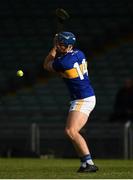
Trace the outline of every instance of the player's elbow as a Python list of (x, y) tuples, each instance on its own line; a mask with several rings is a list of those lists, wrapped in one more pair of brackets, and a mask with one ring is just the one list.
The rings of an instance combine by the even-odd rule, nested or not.
[(44, 60), (43, 67), (43, 68), (47, 70), (47, 65), (45, 61)]
[(49, 66), (48, 65), (44, 63), (43, 66), (44, 69), (48, 71), (50, 71), (49, 68)]
[(44, 69), (48, 70), (48, 61), (46, 57), (44, 60), (43, 67)]
[(52, 67), (52, 63), (50, 62), (44, 61), (44, 62), (43, 66), (45, 70), (52, 72), (54, 71)]

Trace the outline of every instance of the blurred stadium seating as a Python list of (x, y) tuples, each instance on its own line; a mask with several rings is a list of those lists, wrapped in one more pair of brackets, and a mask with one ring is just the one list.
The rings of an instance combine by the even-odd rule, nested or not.
[[(47, 0), (44, 1), (40, 0), (5, 0), (0, 2), (0, 17), (1, 21), (0, 36), (0, 85), (1, 83), (0, 92), (1, 97), (0, 100), (0, 122), (16, 122), (37, 123), (42, 122), (46, 123), (53, 122), (64, 122), (69, 106), (69, 97), (68, 92), (62, 80), (54, 75), (49, 75), (42, 67), (43, 60), (51, 46), (52, 39), (56, 31), (56, 24), (54, 16), (54, 12), (56, 8), (61, 7), (68, 10), (72, 18), (66, 24), (65, 29), (75, 33), (79, 41), (77, 45), (80, 49), (84, 51), (89, 61), (89, 68), (91, 80), (95, 90), (97, 98), (97, 105), (91, 116), (93, 122), (105, 121), (107, 122), (112, 111), (115, 95), (117, 91), (123, 83), (125, 78), (129, 77), (133, 77), (133, 64), (132, 60), (133, 54), (133, 24), (132, 20), (133, 16), (133, 1), (129, 0), (83, 0), (80, 2), (55, 0), (57, 1)], [(16, 71), (19, 69), (24, 70), (25, 75), (21, 78), (16, 77)], [(90, 53), (94, 55), (90, 57)]]

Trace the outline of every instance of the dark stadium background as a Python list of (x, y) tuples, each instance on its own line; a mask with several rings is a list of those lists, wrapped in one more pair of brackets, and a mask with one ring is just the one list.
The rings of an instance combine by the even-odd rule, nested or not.
[[(91, 115), (89, 122), (82, 132), (85, 136), (89, 144), (94, 158), (133, 158), (133, 143), (132, 145), (133, 133), (131, 124), (111, 123), (109, 120), (112, 113), (116, 94), (126, 78), (133, 77), (133, 0), (83, 0), (81, 1), (71, 0), (5, 0), (0, 2), (0, 157), (37, 157), (41, 156), (48, 157), (76, 157), (75, 152), (71, 144), (65, 136), (64, 131), (65, 121), (69, 106), (69, 95), (63, 81), (54, 74), (50, 74), (42, 69), (43, 60), (52, 46), (52, 40), (56, 32), (56, 28), (55, 8), (64, 8), (70, 13), (71, 19), (65, 23), (64, 30), (73, 32), (77, 38), (77, 47), (84, 51), (88, 60), (90, 78), (96, 93), (97, 99), (97, 104), (95, 109)], [(21, 68), (24, 72), (24, 77), (17, 77), (16, 73)]]

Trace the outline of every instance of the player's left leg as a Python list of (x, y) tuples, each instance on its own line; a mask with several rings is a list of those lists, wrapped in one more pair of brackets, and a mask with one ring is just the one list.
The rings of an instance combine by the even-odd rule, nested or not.
[(99, 169), (94, 165), (94, 164), (92, 160), (88, 146), (85, 140), (81, 134), (80, 135), (80, 130), (83, 128), (86, 123), (88, 119), (89, 115), (94, 108), (96, 103), (95, 96), (94, 96), (80, 100), (76, 100), (71, 102), (71, 105), (67, 120), (65, 131), (67, 135), (71, 140), (81, 160), (81, 166), (79, 170), (79, 172), (94, 172)]
[(65, 131), (68, 136), (72, 141), (77, 152), (80, 157), (86, 154), (89, 154), (90, 153), (87, 145), (84, 139), (79, 132), (82, 127), (86, 124), (88, 117), (84, 114), (80, 112), (76, 111), (73, 111), (69, 112), (66, 125)]
[(65, 131), (68, 136), (71, 140), (81, 160), (81, 166), (78, 171), (79, 172), (96, 172), (98, 169), (94, 164), (91, 158), (90, 152), (86, 142), (85, 140), (80, 133), (81, 128), (85, 125), (88, 119), (88, 116), (81, 112), (77, 111), (71, 111), (69, 113), (66, 125)]

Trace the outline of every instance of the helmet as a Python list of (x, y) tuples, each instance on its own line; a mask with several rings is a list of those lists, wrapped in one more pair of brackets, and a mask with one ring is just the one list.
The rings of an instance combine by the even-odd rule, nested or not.
[(55, 40), (56, 42), (63, 45), (67, 47), (69, 45), (74, 45), (74, 44), (76, 41), (75, 35), (73, 33), (69, 32), (61, 32), (57, 34), (56, 33)]

